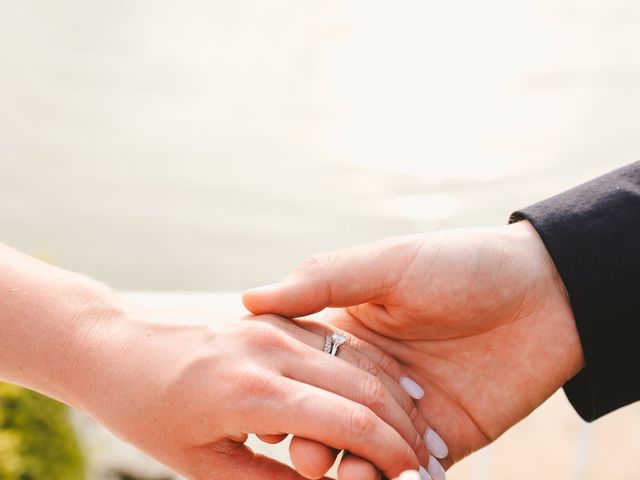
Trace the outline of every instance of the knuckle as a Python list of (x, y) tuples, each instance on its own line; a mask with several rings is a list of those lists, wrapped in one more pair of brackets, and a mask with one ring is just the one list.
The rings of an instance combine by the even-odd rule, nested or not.
[(411, 402), (408, 408), (407, 414), (410, 420), (415, 425), (420, 417), (420, 413), (415, 405)]
[(350, 431), (348, 434), (355, 439), (363, 442), (368, 440), (371, 436), (375, 434), (376, 428), (376, 423), (374, 414), (368, 408), (361, 406), (357, 406), (352, 409), (349, 425)]
[(377, 378), (373, 376), (367, 376), (363, 383), (362, 389), (364, 402), (372, 408), (372, 409), (377, 410), (388, 404), (388, 394), (385, 385)]
[(350, 347), (354, 350), (359, 352), (362, 353), (364, 352), (363, 345), (363, 341), (357, 337), (352, 335), (348, 335), (348, 343)]
[(326, 264), (326, 254), (322, 253), (318, 253), (310, 256), (303, 260), (300, 267), (314, 267), (320, 265)]
[(397, 365), (396, 361), (389, 355), (385, 353), (380, 352), (378, 359), (378, 363), (380, 368), (385, 371), (390, 372), (394, 369)]
[(285, 347), (288, 343), (288, 338), (286, 334), (276, 327), (267, 322), (255, 322), (246, 333), (246, 339), (251, 346), (262, 350), (266, 348), (273, 349)]
[(373, 361), (381, 371), (388, 372), (393, 377), (395, 372), (396, 373), (403, 371), (397, 361), (391, 356), (385, 352), (363, 340), (356, 337), (350, 337), (350, 346), (362, 354), (365, 355)]
[(364, 356), (359, 356), (357, 363), (357, 367), (361, 370), (367, 373), (376, 377), (380, 378), (382, 372), (371, 360)]
[(301, 264), (298, 266), (297, 270), (307, 271), (330, 266), (334, 264), (336, 260), (336, 255), (333, 253), (323, 252), (321, 253), (317, 253), (310, 256), (303, 260)]
[(277, 377), (267, 372), (257, 368), (245, 368), (236, 386), (241, 394), (241, 397), (250, 401), (256, 398), (270, 398), (278, 396), (279, 390), (276, 384)]
[(243, 396), (254, 396), (255, 393), (264, 389), (265, 385), (263, 384), (261, 375), (253, 368), (244, 368), (239, 377), (238, 382), (236, 386)]
[(407, 445), (399, 454), (397, 460), (399, 465), (404, 465), (401, 470), (412, 469), (418, 469), (419, 462), (415, 454), (411, 448)]

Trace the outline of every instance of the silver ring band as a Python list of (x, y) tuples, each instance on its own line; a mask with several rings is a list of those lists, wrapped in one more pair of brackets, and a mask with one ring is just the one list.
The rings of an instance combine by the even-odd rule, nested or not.
[(331, 335), (327, 335), (325, 338), (324, 352), (328, 354), (331, 354), (333, 342), (332, 340), (332, 336)]

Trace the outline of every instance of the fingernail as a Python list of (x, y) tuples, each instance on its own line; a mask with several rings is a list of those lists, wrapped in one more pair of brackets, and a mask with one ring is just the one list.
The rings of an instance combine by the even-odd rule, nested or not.
[(446, 480), (446, 472), (442, 466), (434, 456), (430, 455), (427, 469), (429, 473), (433, 480)]
[(449, 452), (446, 444), (444, 441), (433, 429), (429, 428), (425, 435), (425, 443), (430, 453), (436, 458), (441, 459), (447, 457)]
[(397, 480), (422, 480), (420, 475), (418, 472), (411, 470), (401, 473)]
[(420, 399), (424, 397), (424, 391), (415, 381), (410, 378), (406, 376), (402, 376), (399, 382), (401, 386), (406, 392), (408, 395), (414, 399)]
[(419, 475), (421, 480), (432, 480), (432, 478), (425, 468), (421, 466), (419, 468)]

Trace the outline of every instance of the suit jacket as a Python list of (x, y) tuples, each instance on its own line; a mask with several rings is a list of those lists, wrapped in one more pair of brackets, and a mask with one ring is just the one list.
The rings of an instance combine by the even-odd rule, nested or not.
[(564, 386), (567, 396), (578, 413), (586, 420), (590, 421), (640, 399), (640, 293), (640, 161), (512, 214), (510, 222), (528, 219), (540, 235), (556, 266), (568, 291), (586, 362), (586, 367)]

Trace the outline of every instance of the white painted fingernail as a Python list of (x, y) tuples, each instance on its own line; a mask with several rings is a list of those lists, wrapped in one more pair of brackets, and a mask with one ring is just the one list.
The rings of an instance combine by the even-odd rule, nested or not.
[(397, 480), (422, 480), (421, 476), (418, 472), (411, 470), (410, 471), (406, 471), (400, 474), (400, 475)]
[(446, 472), (442, 466), (434, 456), (430, 455), (427, 469), (429, 473), (433, 480), (446, 480)]
[(444, 441), (433, 429), (429, 428), (425, 435), (425, 443), (430, 453), (436, 458), (441, 459), (447, 457), (449, 452), (446, 444)]
[(402, 376), (399, 382), (401, 386), (406, 392), (409, 396), (415, 399), (420, 399), (424, 397), (424, 391), (415, 381), (410, 378), (406, 376)]
[(419, 475), (421, 480), (432, 480), (432, 478), (425, 468), (421, 466), (419, 468)]

